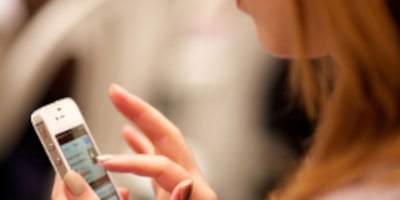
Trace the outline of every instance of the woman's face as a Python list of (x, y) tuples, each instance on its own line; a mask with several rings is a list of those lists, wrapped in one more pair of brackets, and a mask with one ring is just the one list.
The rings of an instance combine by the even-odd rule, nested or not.
[[(253, 18), (257, 28), (259, 38), (266, 49), (276, 56), (288, 58), (293, 57), (293, 45), (295, 41), (293, 41), (293, 33), (294, 31), (290, 19), (292, 14), (291, 7), (292, 0), (237, 0), (238, 7)], [(319, 57), (327, 54), (325, 48), (322, 38), (322, 35), (316, 19), (306, 23), (311, 25), (308, 31), (310, 33), (309, 37), (310, 44), (308, 44), (309, 48), (307, 54), (311, 57)], [(309, 15), (310, 20), (314, 18)]]

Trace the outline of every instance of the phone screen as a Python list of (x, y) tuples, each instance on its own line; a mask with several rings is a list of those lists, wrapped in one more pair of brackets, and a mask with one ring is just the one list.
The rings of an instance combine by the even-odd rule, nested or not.
[(88, 135), (84, 126), (80, 125), (76, 127), (64, 132), (57, 134), (56, 138), (66, 159), (72, 170), (73, 170), (81, 174), (86, 180), (96, 193), (102, 200), (120, 200), (113, 185), (109, 177), (103, 167), (98, 163), (97, 159), (98, 153), (94, 148), (93, 143)]

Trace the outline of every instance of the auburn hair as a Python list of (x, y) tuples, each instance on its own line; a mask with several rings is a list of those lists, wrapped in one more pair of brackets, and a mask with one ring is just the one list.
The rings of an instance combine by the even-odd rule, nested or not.
[[(300, 166), (282, 187), (269, 196), (272, 199), (295, 200), (310, 199), (355, 182), (364, 180), (371, 172), (382, 167), (400, 167), (400, 37), (393, 11), (389, 9), (389, 4), (397, 1), (373, 0), (292, 0), (294, 35), (296, 56), (293, 64), (291, 80), (301, 95), (303, 103), (310, 117), (318, 122), (310, 149)], [(318, 61), (310, 61), (306, 56), (307, 45), (310, 38), (307, 36), (309, 16), (318, 17), (324, 29), (324, 36), (331, 54), (329, 58), (322, 59)], [(388, 183), (389, 179), (385, 179), (381, 178), (371, 181), (377, 183)], [(395, 181), (400, 181), (400, 176), (395, 176)], [(309, 10), (310, 7), (317, 10)]]

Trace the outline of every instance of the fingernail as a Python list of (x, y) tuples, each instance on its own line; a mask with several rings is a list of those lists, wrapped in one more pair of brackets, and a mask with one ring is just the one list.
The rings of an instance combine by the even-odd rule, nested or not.
[(111, 86), (112, 88), (117, 90), (120, 91), (124, 91), (123, 87), (115, 83), (112, 83)]
[(193, 182), (191, 181), (187, 181), (184, 186), (181, 187), (183, 187), (182, 192), (181, 200), (190, 200), (192, 192), (193, 184)]
[(85, 190), (85, 183), (83, 182), (84, 180), (79, 174), (73, 171), (69, 171), (64, 177), (64, 181), (66, 184), (70, 192), (75, 196), (79, 196), (83, 194)]
[(112, 159), (114, 157), (111, 155), (99, 155), (98, 157), (97, 155), (97, 160), (101, 162)]

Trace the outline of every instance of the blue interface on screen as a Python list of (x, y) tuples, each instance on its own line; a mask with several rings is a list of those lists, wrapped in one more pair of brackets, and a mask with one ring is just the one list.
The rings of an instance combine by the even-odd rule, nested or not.
[(59, 143), (67, 161), (71, 169), (79, 173), (83, 176), (99, 197), (103, 200), (120, 200), (113, 185), (110, 179), (101, 165), (97, 161), (97, 152), (94, 147), (90, 138), (87, 134), (85, 127), (82, 125), (76, 127), (62, 133), (55, 135)]

